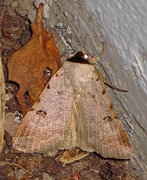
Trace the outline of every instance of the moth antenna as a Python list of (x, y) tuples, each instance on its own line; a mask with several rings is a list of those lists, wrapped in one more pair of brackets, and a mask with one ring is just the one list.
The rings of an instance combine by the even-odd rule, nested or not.
[(110, 83), (104, 79), (104, 84), (118, 91), (123, 92), (128, 92), (128, 90), (126, 90), (120, 89), (115, 86), (111, 83)]
[(95, 56), (91, 57), (88, 61), (92, 64), (96, 63), (99, 58), (101, 57), (105, 50), (106, 45), (104, 44), (106, 43), (102, 42), (103, 46), (103, 49), (101, 53)]
[[(104, 84), (118, 91), (123, 92), (128, 92), (128, 90), (125, 90), (118, 88), (111, 83), (110, 83), (104, 79), (102, 75), (99, 73), (102, 81), (104, 82)], [(97, 63), (97, 61), (100, 57), (101, 55), (102, 57), (103, 52), (104, 54), (105, 48), (106, 46), (104, 42), (102, 42), (103, 46), (103, 49), (101, 53), (95, 56), (94, 56), (88, 60), (91, 64), (94, 64), (96, 61)]]

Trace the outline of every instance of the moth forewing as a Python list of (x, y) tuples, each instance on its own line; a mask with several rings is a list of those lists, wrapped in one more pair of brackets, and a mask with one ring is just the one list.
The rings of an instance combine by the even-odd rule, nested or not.
[(76, 146), (81, 148), (83, 150), (90, 152), (94, 151), (103, 156), (103, 157), (125, 159), (131, 158), (133, 151), (128, 135), (116, 114), (112, 106), (109, 98), (104, 86), (104, 83), (101, 79), (100, 75), (92, 64), (86, 62), (81, 53), (77, 53), (71, 58), (67, 60), (56, 74), (52, 78), (41, 94), (38, 101), (32, 107), (33, 111), (29, 111), (20, 125), (13, 140), (13, 147), (24, 152), (40, 152), (47, 153), (54, 156), (58, 149), (69, 149)]
[[(43, 91), (38, 100), (33, 106), (31, 111), (28, 112), (19, 126), (13, 139), (13, 147), (21, 151), (28, 152), (38, 152), (47, 153), (52, 156), (56, 154), (58, 148), (64, 149), (64, 141), (67, 137), (69, 129), (70, 123), (69, 119), (70, 119), (73, 102), (73, 91), (71, 87), (65, 84), (64, 79), (65, 79), (63, 71), (63, 66), (53, 77)], [(47, 115), (43, 116), (39, 113), (41, 109)]]

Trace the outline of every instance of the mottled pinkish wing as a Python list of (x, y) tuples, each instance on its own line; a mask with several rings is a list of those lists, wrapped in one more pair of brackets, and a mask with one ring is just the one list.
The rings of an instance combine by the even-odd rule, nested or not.
[(70, 148), (75, 146), (79, 146), (82, 149), (90, 152), (95, 151), (104, 157), (126, 159), (132, 157), (132, 147), (127, 134), (122, 124), (118, 118), (111, 104), (102, 82), (98, 73), (95, 69), (93, 65), (65, 62), (63, 66), (51, 80), (42, 93), (39, 99), (25, 117), (19, 127), (13, 140), (13, 147), (24, 152), (40, 152), (47, 153), (50, 155), (56, 155), (57, 149)]
[(22, 121), (18, 128), (14, 138), (13, 139), (13, 147), (21, 151), (28, 152), (32, 152), (47, 153), (50, 155), (55, 155), (58, 148), (63, 148), (64, 144), (64, 140), (67, 139), (68, 130), (69, 130), (70, 119), (73, 103), (73, 92), (71, 87), (65, 85), (63, 68), (61, 68), (52, 78), (49, 82), (36, 102), (32, 107), (31, 111), (28, 112)]
[[(82, 121), (83, 127), (81, 128), (82, 130), (79, 134), (83, 133), (83, 137), (82, 135), (80, 136), (84, 139), (79, 143), (81, 148), (88, 151), (95, 151), (99, 154), (106, 158), (112, 158), (127, 159), (132, 157), (133, 152), (131, 144), (128, 136), (121, 122), (115, 112), (112, 106), (107, 93), (104, 86), (103, 82), (100, 79), (99, 74), (95, 72), (87, 79), (87, 84), (86, 88), (82, 89), (81, 94), (81, 103), (82, 115), (83, 123)], [(76, 137), (79, 137), (78, 133)]]
[(93, 65), (85, 64), (65, 62), (64, 66), (65, 80), (66, 83), (66, 77), (69, 80), (74, 92), (74, 106), (73, 110), (74, 118), (74, 122), (76, 133), (76, 141), (75, 145), (86, 151), (95, 151), (100, 154), (104, 157), (114, 158), (127, 159), (131, 157), (133, 153), (132, 147), (128, 136), (121, 122), (115, 112), (111, 104), (110, 100), (106, 91), (100, 75)]

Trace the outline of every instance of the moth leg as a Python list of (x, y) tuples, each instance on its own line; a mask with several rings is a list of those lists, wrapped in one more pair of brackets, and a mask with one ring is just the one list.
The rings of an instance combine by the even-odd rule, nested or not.
[(106, 80), (98, 70), (98, 69), (95, 68), (101, 81), (106, 85), (118, 91), (123, 92), (127, 92), (129, 91), (125, 90), (118, 88), (111, 83)]
[(111, 83), (107, 81), (97, 69), (96, 70), (99, 76), (101, 81), (106, 85), (118, 91), (123, 92), (127, 92), (129, 91), (118, 88)]
[(104, 81), (103, 81), (105, 85), (106, 85), (118, 91), (123, 92), (128, 92), (128, 90), (125, 90), (118, 88), (111, 83), (107, 81), (104, 79)]

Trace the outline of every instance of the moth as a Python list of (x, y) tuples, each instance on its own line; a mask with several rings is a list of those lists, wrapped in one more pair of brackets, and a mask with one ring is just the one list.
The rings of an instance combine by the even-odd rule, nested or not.
[(24, 152), (31, 152), (46, 153), (51, 156), (53, 156), (57, 153), (58, 149), (69, 149), (73, 147), (80, 147), (83, 151), (92, 152), (94, 151), (105, 158), (109, 158), (128, 159), (132, 157), (133, 151), (128, 135), (113, 108), (104, 86), (104, 80), (99, 72), (95, 67), (94, 64), (104, 51), (104, 48), (101, 54), (90, 58), (84, 51), (77, 52), (73, 57), (69, 58), (51, 79), (48, 83), (38, 99), (31, 109), (26, 115), (19, 126), (13, 139), (13, 147)]

